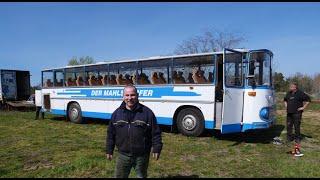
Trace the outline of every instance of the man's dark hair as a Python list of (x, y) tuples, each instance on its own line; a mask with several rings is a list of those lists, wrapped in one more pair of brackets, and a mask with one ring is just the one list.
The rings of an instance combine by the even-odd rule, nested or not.
[(292, 82), (289, 84), (296, 85), (294, 86), (298, 87), (298, 83), (296, 82)]

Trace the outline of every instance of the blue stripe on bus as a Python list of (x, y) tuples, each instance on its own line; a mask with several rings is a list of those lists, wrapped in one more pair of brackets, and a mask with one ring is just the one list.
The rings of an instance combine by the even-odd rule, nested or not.
[(254, 87), (247, 86), (245, 87), (243, 88), (246, 89), (252, 89), (250, 90), (259, 89), (272, 90), (273, 90), (273, 88), (269, 86), (259, 86), (252, 88)]
[[(82, 116), (84, 117), (97, 118), (101, 119), (108, 120), (111, 118), (112, 113), (106, 113), (92, 112), (82, 111)], [(157, 119), (157, 123), (163, 125), (173, 125), (173, 118), (167, 117), (156, 117)], [(206, 120), (205, 123), (205, 128), (208, 129), (214, 129), (214, 120)], [(66, 111), (64, 110), (52, 109), (51, 112), (52, 114), (59, 115), (66, 115)]]
[(82, 111), (82, 116), (85, 117), (95, 118), (104, 119), (110, 119), (112, 114), (113, 113), (104, 113), (94, 112), (90, 112)]
[(236, 124), (233, 124), (223, 125), (222, 130), (222, 134), (230, 133), (243, 132), (248, 131), (246, 130), (263, 129), (269, 128), (272, 124), (273, 122), (271, 121), (269, 122), (254, 122), (250, 124), (244, 123), (242, 127), (240, 123)]
[[(71, 97), (75, 97), (98, 98), (122, 98), (123, 94), (123, 87), (122, 89), (116, 88), (118, 89), (109, 89), (105, 88), (93, 89), (82, 89), (79, 88), (75, 89), (66, 89), (62, 92), (57, 92), (57, 96), (64, 95), (71, 95)], [(141, 88), (137, 87), (138, 93), (139, 93), (139, 97), (144, 98), (162, 98), (162, 96), (201, 96), (201, 94), (195, 93), (197, 92), (187, 91), (174, 91), (174, 87), (147, 87)]]
[(51, 109), (51, 113), (57, 115), (66, 115), (66, 111), (65, 110)]
[(163, 125), (172, 125), (173, 123), (173, 119), (169, 117), (156, 117), (157, 119), (157, 123)]
[(215, 121), (213, 120), (205, 120), (205, 128), (208, 129), (214, 129), (215, 125)]
[(248, 130), (255, 129), (265, 129), (270, 127), (272, 123), (272, 121), (268, 122), (255, 122), (251, 124), (244, 124), (242, 128), (242, 132), (244, 132)]
[(222, 129), (221, 133), (223, 134), (228, 133), (241, 132), (241, 124), (239, 123), (237, 124), (232, 124), (222, 125)]

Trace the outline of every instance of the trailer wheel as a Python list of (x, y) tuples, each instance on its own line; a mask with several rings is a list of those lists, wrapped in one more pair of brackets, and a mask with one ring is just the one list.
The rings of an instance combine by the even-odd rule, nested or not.
[(71, 122), (79, 124), (83, 123), (82, 113), (80, 105), (77, 103), (73, 103), (69, 106), (68, 111), (68, 118)]
[(201, 135), (204, 130), (204, 120), (203, 116), (199, 110), (194, 108), (187, 108), (180, 111), (177, 117), (177, 126), (180, 133), (187, 136), (197, 136)]

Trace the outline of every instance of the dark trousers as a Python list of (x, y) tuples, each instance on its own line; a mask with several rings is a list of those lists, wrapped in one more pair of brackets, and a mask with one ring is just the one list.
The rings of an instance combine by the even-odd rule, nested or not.
[(146, 178), (147, 176), (147, 172), (149, 161), (149, 154), (147, 154), (139, 156), (130, 156), (120, 153), (116, 163), (115, 177), (118, 178), (128, 178), (129, 175), (132, 167), (135, 169), (136, 173), (138, 178)]
[[(287, 139), (288, 141), (292, 141), (295, 140), (295, 142), (300, 143), (301, 139), (300, 128), (302, 113), (288, 113), (287, 116)], [(295, 135), (292, 133), (293, 129), (294, 126), (295, 131)]]
[(37, 120), (39, 117), (39, 113), (41, 112), (41, 119), (44, 119), (44, 112), (41, 111), (41, 107), (42, 108), (41, 106), (37, 106), (36, 109), (36, 115), (35, 119)]

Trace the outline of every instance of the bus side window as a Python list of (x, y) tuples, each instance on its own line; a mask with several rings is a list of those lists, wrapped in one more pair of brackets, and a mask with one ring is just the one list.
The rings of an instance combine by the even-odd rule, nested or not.
[(85, 86), (89, 86), (89, 77), (87, 76), (84, 77), (83, 85)]
[(70, 84), (71, 78), (68, 78), (66, 82), (65, 80), (65, 85), (66, 87), (70, 86)]
[(131, 77), (132, 79), (133, 84), (137, 84), (137, 78), (136, 73), (133, 73)]
[(164, 77), (164, 73), (160, 72), (159, 73), (159, 82), (160, 84), (164, 84), (168, 83), (166, 82), (166, 78)]
[(83, 76), (77, 76), (76, 85), (79, 86), (83, 86), (84, 85), (84, 81), (82, 77)]
[(50, 79), (47, 79), (46, 84), (45, 86), (48, 87), (52, 87), (53, 85), (53, 84)]
[(207, 83), (207, 80), (204, 75), (204, 71), (203, 70), (199, 70), (199, 76), (202, 84), (203, 83)]
[(193, 76), (193, 74), (189, 72), (188, 79), (188, 83), (192, 84), (195, 83), (192, 76)]
[(148, 61), (143, 61), (138, 63), (138, 67), (140, 75), (138, 74), (137, 76), (138, 84), (150, 84), (159, 85), (168, 83), (170, 77), (172, 73), (171, 72), (170, 66), (172, 63), (172, 59), (160, 59), (162, 60), (152, 61), (154, 60)]
[(152, 84), (159, 84), (159, 78), (157, 72), (152, 72), (151, 83)]
[(102, 85), (105, 86), (107, 85), (108, 79), (108, 75), (104, 75), (103, 77), (101, 76), (100, 75), (101, 79), (100, 80)]
[(104, 78), (100, 75), (99, 74), (96, 81), (97, 85), (98, 86), (102, 86), (103, 84), (102, 79)]
[(214, 62), (212, 54), (207, 56), (183, 57), (174, 59), (173, 60), (173, 76), (172, 76), (174, 85), (175, 84), (189, 83), (192, 84), (207, 84), (212, 82), (213, 84), (214, 80)]
[(183, 72), (182, 71), (178, 71), (178, 80), (182, 83), (186, 83), (185, 78), (183, 76)]
[(122, 74), (117, 74), (116, 81), (118, 86), (119, 85), (124, 85), (125, 83), (125, 79), (124, 79)]
[(94, 75), (90, 75), (89, 78), (88, 82), (90, 86), (96, 86), (97, 84), (97, 83), (96, 79)]
[(178, 84), (179, 83), (177, 71), (174, 70), (172, 76), (173, 82), (174, 84)]
[(62, 85), (63, 87), (63, 80), (61, 79), (58, 81), (57, 81), (55, 86), (61, 87)]
[(43, 78), (42, 82), (42, 86), (45, 87), (51, 87), (55, 84), (52, 83), (55, 81), (54, 76), (54, 72), (51, 70), (47, 71), (43, 71), (42, 74), (42, 80)]
[(193, 81), (197, 84), (199, 84), (201, 80), (200, 79), (199, 74), (197, 69), (193, 69), (192, 74)]
[(125, 74), (125, 80), (124, 78), (125, 85), (133, 84), (132, 76), (128, 75), (130, 74)]
[(154, 71), (153, 73), (152, 71), (151, 84), (166, 84), (167, 82), (165, 76), (164, 78), (164, 73), (160, 72), (158, 72)]
[(74, 86), (75, 84), (75, 83), (72, 79), (70, 76), (66, 82), (66, 86)]
[(116, 85), (117, 84), (116, 80), (116, 76), (115, 75), (111, 75), (109, 79), (109, 84), (112, 85)]
[(177, 71), (173, 71), (173, 78), (172, 76), (174, 84), (182, 84), (186, 83), (185, 78), (183, 76), (183, 72), (182, 71), (178, 71), (177, 73)]
[(60, 87), (61, 87), (63, 86), (63, 82), (64, 74), (61, 70), (57, 70), (53, 73), (55, 74), (54, 77), (53, 82), (53, 86)]
[(140, 80), (141, 84), (150, 84), (150, 82), (148, 78), (149, 78), (145, 73), (141, 73), (140, 76)]

